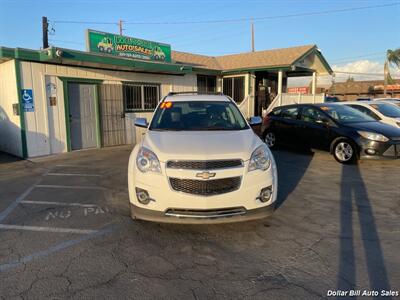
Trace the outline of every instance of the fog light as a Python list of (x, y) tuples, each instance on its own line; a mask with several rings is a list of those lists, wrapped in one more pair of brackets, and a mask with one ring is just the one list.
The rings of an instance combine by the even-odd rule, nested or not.
[(153, 201), (155, 200), (151, 199), (147, 191), (143, 189), (137, 188), (136, 189), (136, 194), (138, 201), (142, 204), (147, 205), (150, 201), (154, 200)]
[(263, 188), (260, 193), (260, 195), (255, 199), (257, 199), (264, 203), (265, 202), (269, 201), (271, 197), (272, 193), (272, 186), (268, 186), (270, 187)]
[(376, 150), (372, 149), (366, 149), (366, 153), (370, 155), (375, 155), (376, 154)]

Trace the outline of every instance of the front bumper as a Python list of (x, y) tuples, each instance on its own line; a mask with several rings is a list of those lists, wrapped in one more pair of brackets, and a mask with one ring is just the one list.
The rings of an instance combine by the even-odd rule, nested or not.
[[(400, 141), (395, 141), (381, 142), (373, 141), (362, 138), (360, 138), (358, 142), (360, 149), (360, 158), (365, 159), (380, 159), (384, 158), (389, 159), (400, 159)], [(372, 149), (375, 153), (373, 154), (369, 153)]]
[(275, 204), (273, 203), (267, 206), (255, 209), (247, 210), (243, 207), (221, 209), (215, 210), (176, 210), (170, 209), (163, 212), (142, 208), (131, 203), (131, 214), (132, 218), (155, 222), (166, 223), (193, 224), (215, 224), (237, 222), (247, 221), (260, 219), (268, 217), (273, 214)]
[[(167, 169), (165, 163), (160, 162), (162, 173), (140, 173), (135, 164), (136, 150), (135, 148), (130, 157), (128, 172), (128, 185), (130, 202), (132, 209), (132, 217), (151, 221), (177, 223), (217, 223), (234, 222), (262, 218), (271, 214), (277, 197), (277, 171), (275, 162), (271, 154), (271, 167), (265, 171), (258, 170), (247, 173), (248, 161), (241, 167), (235, 168), (213, 170), (214, 176), (211, 180), (223, 178), (241, 177), (240, 187), (234, 191), (208, 196), (202, 196), (175, 190), (170, 182), (170, 178), (195, 179), (200, 170)], [(135, 188), (146, 190), (151, 200), (147, 205), (138, 201)], [(263, 202), (259, 199), (261, 189), (272, 186), (272, 194), (269, 201)]]

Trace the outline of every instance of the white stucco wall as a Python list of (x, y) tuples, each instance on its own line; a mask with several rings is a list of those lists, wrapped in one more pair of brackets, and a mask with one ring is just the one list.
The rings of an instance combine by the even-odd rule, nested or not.
[[(156, 83), (161, 85), (161, 97), (165, 96), (169, 91), (193, 91), (197, 89), (197, 79), (196, 74), (190, 74), (183, 76), (179, 76), (155, 74), (113, 71), (56, 65), (46, 64), (31, 62), (21, 62), (21, 89), (33, 89), (35, 108), (35, 112), (26, 112), (25, 119), (27, 134), (28, 157), (45, 155), (63, 152), (67, 152), (65, 113), (64, 105), (63, 82), (57, 77), (73, 77), (79, 79), (94, 79), (107, 81), (107, 83), (126, 81), (139, 82)], [(136, 117), (145, 117), (150, 118), (153, 113), (128, 113), (125, 118), (128, 143), (134, 143), (140, 140), (142, 130), (135, 128), (133, 124)], [(49, 82), (53, 83), (56, 88), (55, 95), (57, 99), (57, 107), (49, 107), (49, 92), (46, 88)]]
[(14, 59), (0, 64), (0, 150), (20, 157), (22, 156), (22, 146), (20, 122), (20, 117), (13, 114), (13, 104), (18, 104), (18, 100), (16, 76), (15, 64)]

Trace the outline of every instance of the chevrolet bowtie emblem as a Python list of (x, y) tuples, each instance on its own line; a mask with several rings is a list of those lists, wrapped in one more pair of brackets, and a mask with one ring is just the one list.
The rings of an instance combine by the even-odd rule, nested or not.
[(198, 173), (197, 172), (196, 177), (201, 178), (205, 180), (209, 179), (216, 176), (216, 173), (204, 172), (200, 172), (202, 173)]

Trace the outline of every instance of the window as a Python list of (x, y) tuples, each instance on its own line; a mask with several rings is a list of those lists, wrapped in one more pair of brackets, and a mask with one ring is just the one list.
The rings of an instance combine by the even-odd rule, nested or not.
[(197, 77), (197, 86), (198, 92), (205, 93), (215, 93), (216, 91), (216, 78), (215, 76), (199, 75)]
[(377, 110), (382, 114), (387, 117), (394, 118), (400, 118), (400, 109), (397, 107), (391, 104), (385, 103), (381, 103), (377, 104), (369, 104), (369, 105)]
[(226, 95), (230, 96), (235, 102), (239, 103), (243, 101), (245, 96), (245, 76), (238, 76), (240, 77), (235, 77), (223, 78), (223, 93)]
[(302, 112), (301, 119), (303, 121), (314, 123), (317, 123), (317, 121), (320, 121), (324, 119), (324, 116), (317, 110), (313, 108), (309, 107), (308, 108), (304, 108)]
[(125, 106), (125, 111), (147, 110), (151, 110), (156, 108), (160, 98), (160, 86), (155, 84), (137, 83), (127, 83), (123, 85), (123, 95)]
[(373, 118), (350, 107), (346, 105), (339, 105), (335, 104), (337, 105), (328, 105), (320, 106), (318, 107), (338, 122), (344, 124), (350, 123), (367, 122), (376, 121)]
[(348, 105), (351, 107), (357, 110), (370, 116), (371, 117), (372, 117), (377, 120), (380, 120), (380, 117), (377, 115), (371, 110), (365, 107), (358, 105)]
[(171, 106), (167, 107), (158, 107), (154, 115), (150, 128), (150, 130), (167, 130), (174, 131), (179, 130), (190, 131), (201, 131), (240, 130), (249, 129), (247, 124), (236, 105), (229, 101), (179, 101), (175, 102), (171, 102)]
[(298, 113), (298, 107), (291, 107), (283, 109), (282, 109), (281, 113), (281, 117), (287, 119), (297, 119)]

